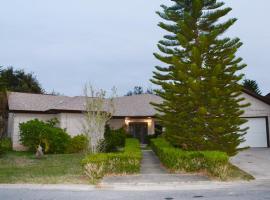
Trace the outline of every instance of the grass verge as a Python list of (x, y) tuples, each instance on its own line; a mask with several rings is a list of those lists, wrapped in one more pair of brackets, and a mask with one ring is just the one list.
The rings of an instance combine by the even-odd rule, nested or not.
[(237, 167), (236, 166), (231, 164), (230, 162), (228, 165), (228, 171), (225, 181), (237, 181), (244, 180), (248, 181), (256, 179), (253, 176)]

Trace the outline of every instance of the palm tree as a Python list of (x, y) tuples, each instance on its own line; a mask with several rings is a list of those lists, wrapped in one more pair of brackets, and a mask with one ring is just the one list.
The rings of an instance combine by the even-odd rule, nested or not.
[(243, 87), (248, 90), (260, 95), (261, 95), (261, 92), (259, 88), (258, 83), (254, 80), (249, 79), (245, 79), (243, 82)]

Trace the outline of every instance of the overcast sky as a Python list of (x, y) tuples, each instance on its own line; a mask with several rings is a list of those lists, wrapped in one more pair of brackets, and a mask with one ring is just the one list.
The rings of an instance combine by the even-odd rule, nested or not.
[[(152, 54), (156, 49), (156, 44), (164, 33), (156, 24), (160, 20), (154, 11), (159, 10), (160, 3), (169, 4), (170, 0), (137, 0), (133, 1), (125, 0), (106, 1), (92, 0), (0, 0), (0, 28), (0, 65), (24, 69), (28, 72), (34, 72), (44, 88), (49, 92), (53, 90), (68, 95), (80, 95), (85, 82), (91, 82), (94, 86), (108, 90), (113, 86), (117, 87), (120, 96), (136, 85), (151, 87), (149, 80), (157, 62)], [(226, 35), (240, 37), (244, 45), (238, 53), (248, 65), (244, 72), (248, 78), (257, 80), (264, 94), (270, 92), (270, 23), (269, 0), (258, 0), (252, 3), (247, 0), (226, 0), (227, 4), (233, 8), (230, 16), (240, 19)]]

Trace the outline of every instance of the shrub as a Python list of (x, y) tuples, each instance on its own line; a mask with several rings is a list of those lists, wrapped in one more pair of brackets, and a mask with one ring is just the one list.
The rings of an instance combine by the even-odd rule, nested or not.
[(0, 141), (0, 155), (4, 154), (5, 152), (13, 150), (12, 149), (12, 143), (10, 138), (1, 138)]
[(47, 132), (48, 127), (45, 122), (41, 121), (37, 120), (39, 119), (35, 119), (24, 123), (22, 123), (19, 125), (20, 133), (20, 140), (23, 145), (29, 148), (30, 151), (35, 151), (38, 145), (45, 139), (45, 135)]
[(52, 128), (49, 128), (47, 133), (45, 136), (48, 143), (48, 148), (47, 153), (66, 153), (67, 150), (69, 146), (71, 139), (70, 135), (67, 134), (63, 129), (55, 127), (50, 127)]
[(229, 158), (227, 154), (223, 152), (213, 151), (185, 151), (174, 147), (169, 144), (165, 139), (161, 138), (151, 139), (151, 146), (154, 151), (157, 155), (163, 164), (168, 168), (173, 171), (181, 171), (190, 172), (205, 171), (214, 176), (218, 177), (223, 178), (229, 163)]
[(84, 159), (83, 159), (82, 163), (84, 166), (85, 172), (88, 177), (89, 177), (90, 181), (90, 182), (94, 183), (105, 175), (108, 174), (129, 174), (138, 173), (140, 170), (140, 162), (142, 157), (140, 148), (140, 144), (138, 140), (134, 139), (126, 139), (125, 145), (124, 152), (120, 153), (101, 153), (97, 154), (89, 155)]
[(10, 138), (3, 138), (1, 139), (0, 140), (0, 144), (1, 148), (5, 151), (11, 151), (12, 149), (12, 142)]
[(124, 147), (125, 145), (125, 141), (127, 133), (124, 128), (119, 128), (121, 129), (111, 130), (111, 136), (113, 136), (113, 142), (115, 146), (120, 147)]
[(77, 153), (82, 152), (87, 150), (89, 142), (88, 137), (82, 134), (81, 135), (73, 136), (75, 137), (71, 138), (69, 146), (67, 152), (70, 153)]
[(48, 122), (41, 121), (37, 119), (36, 119), (23, 123), (19, 124), (20, 132), (20, 140), (23, 145), (27, 147), (30, 151), (35, 152), (38, 145), (42, 146), (46, 153), (65, 153), (70, 142), (70, 136), (63, 129), (56, 127), (55, 127), (57, 123), (57, 119), (53, 119), (48, 121)]
[(104, 140), (100, 141), (98, 148), (99, 152), (116, 152), (118, 149), (118, 147), (123, 147), (125, 144), (126, 135), (127, 135), (126, 131), (122, 128), (115, 130), (110, 129), (107, 125), (106, 130), (104, 136)]

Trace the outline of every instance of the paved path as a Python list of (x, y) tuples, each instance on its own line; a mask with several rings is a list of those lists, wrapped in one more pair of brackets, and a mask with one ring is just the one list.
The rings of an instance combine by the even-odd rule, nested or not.
[(143, 155), (142, 163), (141, 164), (141, 174), (168, 174), (168, 173), (165, 168), (161, 165), (161, 163), (158, 158), (152, 150), (144, 150), (146, 151), (142, 151)]
[(164, 168), (159, 160), (152, 150), (146, 150), (144, 151), (143, 152), (143, 157), (141, 165), (141, 173), (137, 175), (117, 176), (110, 176), (104, 177), (100, 184), (102, 186), (113, 186), (132, 185), (155, 184), (155, 185), (162, 184), (174, 183), (189, 182), (206, 181), (210, 180), (207, 177), (198, 175), (182, 174), (171, 174)]

